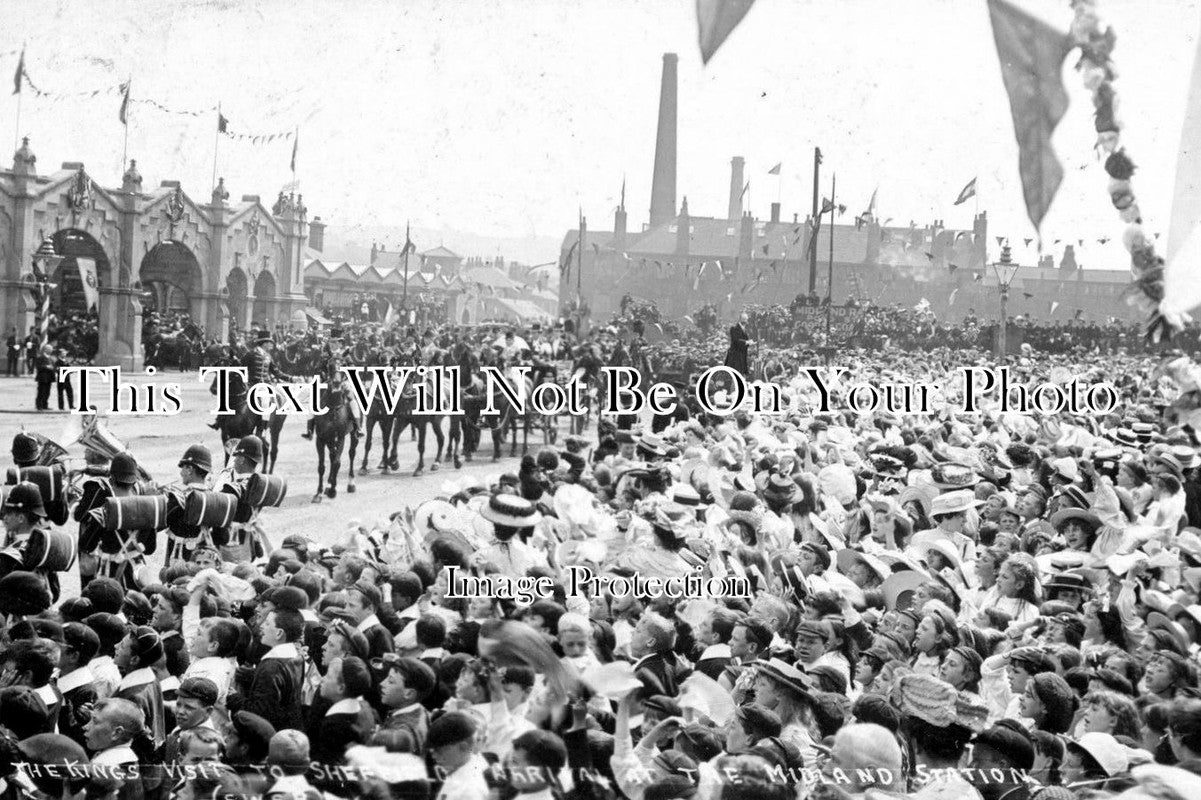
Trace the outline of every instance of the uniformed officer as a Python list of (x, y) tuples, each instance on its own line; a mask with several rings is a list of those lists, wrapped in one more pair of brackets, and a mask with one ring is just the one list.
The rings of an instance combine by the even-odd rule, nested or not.
[(239, 498), (239, 508), (234, 518), (242, 521), (233, 523), (228, 530), (228, 549), (223, 552), (226, 560), (240, 561), (247, 552), (256, 557), (255, 547), (258, 543), (258, 509), (249, 508), (245, 498), (248, 481), (257, 471), (263, 459), (264, 444), (259, 436), (249, 435), (239, 440), (232, 455), (230, 465), (219, 474), (214, 482), (214, 489), (232, 494)]
[(120, 453), (112, 459), (108, 476), (94, 476), (84, 483), (82, 497), (74, 512), (74, 519), (80, 523), (78, 545), (81, 588), (98, 575), (116, 578), (127, 589), (134, 588), (132, 565), (142, 560), (145, 553), (153, 554), (156, 544), (156, 531), (107, 531), (91, 512), (95, 509), (102, 508), (110, 497), (136, 496), (141, 493), (138, 465), (130, 453)]
[[(351, 402), (349, 386), (340, 367), (345, 360), (341, 338), (331, 337), (323, 360), (320, 366), (320, 374), (329, 387), (326, 403), (328, 409), (327, 414), (345, 404), (349, 409), (355, 428), (353, 435), (358, 436), (361, 428), (356, 406)], [(312, 439), (317, 418), (313, 416), (308, 419), (306, 431), (301, 438)]]
[(201, 545), (218, 546), (226, 542), (217, 540), (210, 528), (190, 525), (185, 522), (185, 508), (188, 493), (193, 490), (207, 491), (209, 487), (209, 476), (212, 470), (212, 459), (210, 450), (203, 445), (197, 444), (188, 447), (179, 463), (181, 483), (167, 488), (167, 525), (170, 544), (167, 559), (168, 564), (188, 559), (196, 548)]
[[(38, 487), (30, 482), (20, 482), (12, 488), (0, 509), (0, 515), (7, 533), (4, 548), (0, 553), (0, 578), (14, 571), (26, 570), (27, 556), (33, 531), (45, 524), (46, 516), (41, 493)], [(58, 574), (44, 569), (33, 570), (48, 586), (53, 601), (57, 603), (60, 593)]]

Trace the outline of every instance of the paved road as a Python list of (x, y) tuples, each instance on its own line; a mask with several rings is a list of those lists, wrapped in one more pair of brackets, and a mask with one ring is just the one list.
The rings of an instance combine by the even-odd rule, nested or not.
[[(438, 471), (428, 471), (434, 443), (430, 435), (426, 474), (415, 478), (411, 473), (416, 461), (416, 446), (406, 431), (400, 439), (399, 458), (403, 472), (386, 476), (374, 471), (380, 452), (378, 434), (371, 456), (371, 474), (355, 476), (356, 493), (346, 493), (346, 464), (344, 458), (337, 498), (311, 503), (316, 486), (316, 445), (300, 437), (305, 429), (306, 416), (290, 418), (283, 428), (276, 473), (286, 477), (290, 488), (282, 508), (265, 510), (262, 517), (270, 537), (277, 542), (289, 533), (302, 533), (326, 545), (338, 540), (353, 519), (369, 525), (408, 505), (413, 506), (438, 494), (444, 482), (468, 475), (484, 480), (490, 474), (517, 470), (520, 459), (506, 458), (491, 464), (491, 444), (485, 435), (486, 456), (455, 471), (453, 464), (443, 464)], [(103, 423), (119, 438), (158, 482), (167, 483), (178, 480), (177, 460), (191, 443), (204, 443), (220, 459), (221, 445), (218, 433), (208, 427), (214, 402), (206, 384), (201, 384), (192, 373), (168, 373), (149, 378), (143, 375), (125, 376), (125, 381), (138, 384), (180, 382), (182, 411), (172, 416), (108, 416)], [(0, 378), (0, 447), (4, 447), (4, 463), (12, 464), (7, 451), (12, 438), (21, 428), (38, 432), (67, 447), (64, 432), (71, 418), (64, 412), (38, 412), (34, 410), (35, 385), (30, 378)], [(72, 455), (82, 457), (81, 446), (68, 447)], [(363, 460), (361, 446), (357, 461)]]

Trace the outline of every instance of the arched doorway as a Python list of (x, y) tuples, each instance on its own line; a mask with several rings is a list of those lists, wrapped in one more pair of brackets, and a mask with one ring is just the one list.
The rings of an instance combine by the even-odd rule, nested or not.
[(226, 278), (225, 287), (227, 291), (227, 304), (231, 318), (236, 324), (240, 328), (246, 324), (246, 309), (248, 293), (248, 281), (245, 273), (241, 268), (233, 267)]
[(192, 301), (203, 289), (203, 275), (196, 257), (187, 246), (179, 242), (170, 241), (160, 243), (151, 249), (142, 260), (139, 272), (139, 279), (147, 296), (143, 304), (147, 312), (193, 314)]
[[(55, 233), (52, 238), (56, 252), (64, 259), (49, 280), (58, 286), (51, 292), (51, 311), (62, 320), (68, 319), (73, 315), (84, 315), (89, 311), (88, 294), (85, 290), (80, 268), (80, 260), (90, 260), (95, 266), (94, 272), (98, 282), (97, 289), (109, 286), (110, 263), (101, 245), (87, 232), (76, 229), (64, 229)], [(99, 308), (98, 303), (90, 309), (98, 314)]]
[(254, 293), (255, 297), (253, 309), (253, 317), (252, 322), (256, 322), (269, 329), (274, 329), (275, 320), (269, 316), (273, 308), (276, 294), (276, 284), (273, 274), (267, 271), (259, 272), (255, 282)]

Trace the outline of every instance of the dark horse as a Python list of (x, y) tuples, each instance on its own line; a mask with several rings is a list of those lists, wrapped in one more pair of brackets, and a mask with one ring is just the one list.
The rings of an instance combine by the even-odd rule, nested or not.
[[(435, 395), (434, 389), (431, 381), (420, 381), (415, 385), (410, 383), (398, 402), (393, 416), (390, 445), (385, 447), (385, 457), (393, 470), (399, 470), (397, 451), (398, 439), (405, 429), (411, 427), (417, 434), (418, 462), (413, 474), (417, 476), (423, 474), (425, 467), (425, 451), (427, 428), (432, 428), (436, 438), (437, 448), (436, 454), (431, 462), (431, 471), (438, 471), (445, 444), (445, 437), (441, 425), (442, 415), (436, 415), (417, 413), (419, 393), (424, 400), (425, 408), (433, 408), (439, 400)], [(441, 401), (445, 408), (446, 402), (444, 397)]]
[[(350, 439), (349, 451), (347, 493), (354, 493), (356, 489), (354, 482), (355, 474), (354, 460), (356, 455), (358, 440), (358, 436), (351, 409), (349, 400), (330, 406), (326, 414), (315, 417), (314, 428), (314, 437), (318, 458), (318, 479), (317, 490), (312, 499), (313, 504), (321, 501), (325, 472), (325, 459), (328, 451), (330, 466), (330, 477), (328, 486), (324, 490), (324, 495), (332, 499), (337, 495), (337, 482), (343, 451), (348, 435)], [(322, 404), (328, 391), (322, 390)]]
[(381, 460), (377, 468), (384, 474), (390, 473), (393, 468), (391, 453), (391, 434), (393, 426), (393, 414), (389, 410), (385, 393), (378, 389), (372, 397), (370, 405), (365, 416), (364, 443), (364, 450), (359, 472), (365, 474), (369, 472), (368, 461), (371, 450), (374, 430), (378, 425), (380, 430), (382, 453)]
[[(219, 415), (214, 426), (220, 433), (225, 454), (225, 463), (228, 463), (230, 450), (228, 443), (253, 434), (264, 440), (264, 458), (263, 469), (268, 474), (272, 473), (278, 457), (280, 433), (287, 416), (276, 412), (272, 413), (268, 421), (264, 421), (261, 416), (250, 409), (247, 403), (247, 387), (242, 377), (235, 373), (230, 375), (230, 406), (236, 411), (233, 415)], [(209, 391), (214, 395), (218, 394), (218, 379), (214, 378)]]

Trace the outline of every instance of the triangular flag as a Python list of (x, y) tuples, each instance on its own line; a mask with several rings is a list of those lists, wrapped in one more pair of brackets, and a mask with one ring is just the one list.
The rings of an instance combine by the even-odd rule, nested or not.
[(703, 64), (707, 64), (729, 35), (741, 21), (755, 0), (697, 0), (698, 39)]
[(771, 169), (768, 172), (769, 175), (780, 175), (781, 170), (782, 166), (782, 162), (776, 165)]
[(1027, 300), (1032, 298), (1036, 296), (1032, 293), (1028, 293), (1024, 292), (1023, 295)]
[(1063, 170), (1052, 147), (1051, 136), (1068, 107), (1068, 97), (1062, 81), (1062, 66), (1073, 45), (1070, 37), (1016, 7), (1008, 0), (989, 0), (990, 15), (1004, 83), (1009, 99), (1019, 151), (1019, 168), (1028, 215), (1035, 228), (1039, 228), (1063, 179)]
[(972, 197), (976, 195), (976, 179), (974, 176), (964, 187), (959, 194), (958, 197), (954, 203), (956, 205), (962, 204)]
[(982, 282), (984, 277), (982, 273), (976, 273), (974, 276), (974, 281), (977, 282)]
[(1031, 243), (1033, 240), (1033, 238), (1025, 238), (1024, 241), (1026, 247), (1029, 247)]
[(740, 196), (740, 200), (749, 190), (750, 181), (748, 180), (745, 185)]
[(958, 287), (950, 293), (948, 302), (948, 306), (953, 306), (958, 291)]
[(14, 87), (13, 94), (20, 94), (25, 76), (25, 63), (24, 61), (25, 51), (23, 47), (22, 49), (14, 76)]
[(1001, 236), (997, 236), (996, 239), (998, 247), (1002, 247), (1004, 243), (1005, 239), (1005, 237)]
[(298, 148), (299, 135), (297, 128), (296, 134), (293, 140), (293, 146), (291, 156), (290, 171), (295, 172), (296, 170), (296, 163)]
[(948, 265), (949, 271), (953, 273), (957, 268), (958, 270), (958, 265), (957, 265), (953, 263), (949, 263)]
[(218, 117), (218, 132), (223, 133), (228, 133), (228, 119), (219, 112)]
[(1053, 315), (1060, 304), (1059, 301), (1051, 301), (1049, 308), (1049, 313)]

